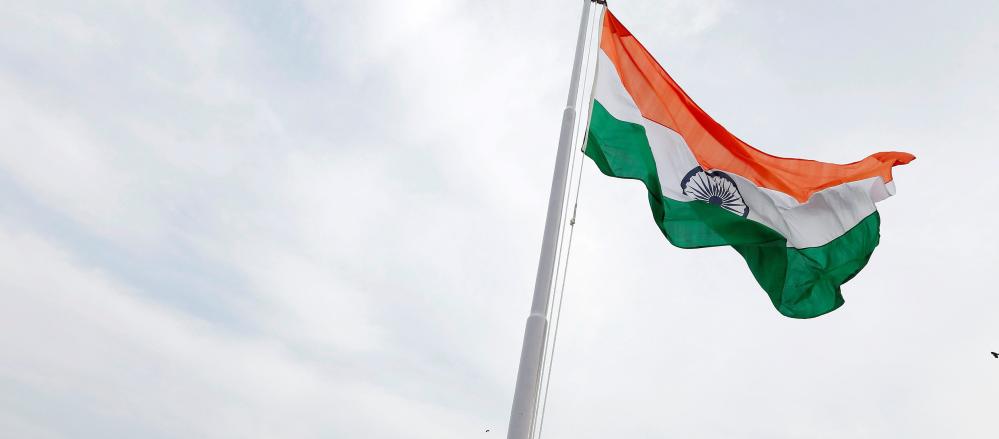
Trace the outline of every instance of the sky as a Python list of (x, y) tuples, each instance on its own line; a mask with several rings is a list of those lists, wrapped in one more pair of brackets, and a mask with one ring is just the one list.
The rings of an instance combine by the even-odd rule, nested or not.
[[(16, 438), (477, 438), (504, 437), (536, 266), (580, 9), (580, 2), (376, 1), (41, 1), (9, 1), (0, 7), (0, 384), (0, 432)], [(884, 150), (908, 150), (919, 159), (895, 171), (897, 195), (879, 204), (883, 238), (869, 265), (844, 287), (845, 306), (811, 321), (785, 318), (774, 309), (739, 256), (729, 248), (682, 250), (670, 246), (652, 221), (644, 190), (637, 182), (607, 178), (586, 162), (543, 434), (549, 438), (884, 438), (993, 437), (999, 396), (999, 298), (993, 277), (999, 264), (997, 144), (992, 131), (999, 120), (999, 4), (990, 0), (952, 2), (617, 0), (610, 7), (698, 103), (737, 136), (772, 154), (844, 163)]]

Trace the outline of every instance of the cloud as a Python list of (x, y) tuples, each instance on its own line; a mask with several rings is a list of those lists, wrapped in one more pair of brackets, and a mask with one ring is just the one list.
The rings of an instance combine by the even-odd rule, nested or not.
[[(99, 8), (68, 2), (20, 3), (0, 17), (0, 125), (7, 136), (0, 152), (0, 244), (0, 429), (22, 437), (470, 437), (505, 428), (534, 273), (579, 7), (574, 1), (534, 5), (439, 0), (431, 2), (214, 2), (105, 3)], [(587, 163), (546, 428), (549, 435), (584, 437), (672, 435), (694, 437), (886, 436), (934, 437), (960, 430), (966, 438), (985, 433), (998, 384), (976, 355), (987, 353), (996, 299), (987, 293), (988, 274), (997, 259), (987, 200), (995, 189), (988, 129), (997, 90), (986, 80), (996, 68), (988, 27), (971, 8), (955, 7), (940, 15), (910, 4), (902, 21), (889, 9), (858, 18), (849, 4), (816, 12), (792, 3), (748, 10), (731, 2), (679, 2), (611, 5), (695, 98), (740, 136), (775, 153), (847, 162), (885, 146), (912, 150), (921, 160), (898, 171), (899, 196), (883, 203), (883, 243), (866, 271), (845, 286), (846, 307), (821, 319), (801, 323), (779, 317), (734, 251), (726, 249), (683, 251), (668, 246), (652, 222), (639, 185), (605, 178)], [(961, 31), (926, 35), (936, 17), (958, 24)], [(853, 33), (819, 32), (817, 25)]]

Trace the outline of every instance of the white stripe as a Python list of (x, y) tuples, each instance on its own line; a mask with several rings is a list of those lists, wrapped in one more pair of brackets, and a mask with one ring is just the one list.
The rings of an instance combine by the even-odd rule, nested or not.
[[(876, 210), (874, 203), (894, 194), (893, 183), (885, 184), (879, 176), (830, 187), (815, 193), (804, 203), (800, 203), (792, 197), (782, 192), (757, 186), (738, 174), (726, 173), (734, 180), (749, 210), (748, 218), (768, 226), (785, 236), (789, 247), (804, 248), (821, 246), (842, 235)], [(644, 127), (651, 147), (664, 196), (677, 201), (693, 201), (683, 193), (680, 183), (686, 174), (699, 165), (682, 137), (674, 131), (642, 116), (636, 104), (623, 85), (611, 60), (600, 50), (593, 96), (611, 115), (620, 120), (638, 124)]]
[[(757, 186), (743, 177), (733, 174), (728, 174), (735, 179), (746, 204), (750, 207), (749, 218), (764, 224), (776, 230), (786, 237), (790, 247), (803, 248), (821, 246), (842, 235), (876, 210), (872, 195), (885, 185), (880, 177), (850, 182), (824, 189), (815, 193), (804, 203), (799, 203), (791, 197), (781, 192)], [(793, 203), (786, 203), (789, 198)]]
[(693, 201), (693, 199), (683, 194), (680, 184), (683, 177), (692, 169), (699, 165), (682, 137), (676, 132), (643, 117), (635, 103), (624, 87), (611, 60), (600, 50), (594, 87), (593, 96), (611, 115), (620, 120), (638, 124), (644, 127), (651, 147), (664, 196), (674, 200)]

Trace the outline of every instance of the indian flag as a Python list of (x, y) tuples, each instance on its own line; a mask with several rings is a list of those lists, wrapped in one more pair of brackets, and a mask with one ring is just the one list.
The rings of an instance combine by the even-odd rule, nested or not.
[(603, 22), (585, 154), (592, 159), (604, 174), (614, 177), (641, 180), (646, 186), (654, 219), (670, 243), (683, 249), (730, 245), (745, 259), (757, 281), (780, 313), (793, 318), (811, 318), (830, 312), (845, 303), (839, 289), (865, 266), (879, 242), (879, 215), (874, 204), (894, 194), (891, 168), (914, 160), (914, 155), (901, 152), (880, 152), (850, 164), (836, 164), (800, 159), (776, 157), (752, 147), (726, 130), (695, 104), (640, 43), (608, 10)]

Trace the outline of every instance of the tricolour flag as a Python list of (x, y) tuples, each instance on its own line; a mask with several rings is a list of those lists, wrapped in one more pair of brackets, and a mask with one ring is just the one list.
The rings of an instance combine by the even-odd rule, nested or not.
[(654, 219), (670, 243), (681, 248), (695, 248), (729, 245), (742, 255), (756, 279), (780, 313), (793, 318), (810, 318), (832, 311), (844, 302), (839, 288), (865, 266), (879, 241), (879, 215), (874, 204), (893, 194), (892, 166), (909, 163), (915, 156), (901, 152), (881, 152), (847, 165), (772, 156), (747, 144), (722, 127), (694, 103), (639, 42), (608, 10), (603, 22), (585, 154), (592, 159), (606, 176), (641, 180), (646, 185)]

